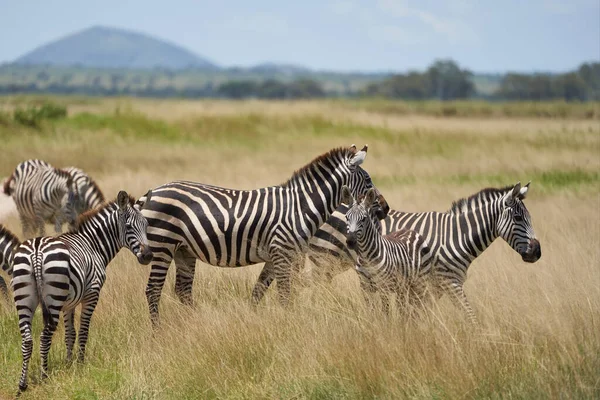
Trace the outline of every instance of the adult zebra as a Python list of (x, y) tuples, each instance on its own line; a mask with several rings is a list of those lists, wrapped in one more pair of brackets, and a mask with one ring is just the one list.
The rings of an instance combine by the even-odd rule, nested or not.
[[(377, 205), (377, 197), (373, 189), (369, 189), (363, 198), (355, 199), (347, 187), (343, 187), (342, 194), (342, 202), (351, 205), (345, 215), (347, 222), (347, 245), (357, 253), (356, 269), (358, 273), (368, 279), (374, 287), (384, 292), (383, 301), (384, 313), (389, 311), (389, 294), (396, 293), (396, 301), (400, 307), (404, 306), (404, 300), (411, 300), (425, 291), (425, 279), (431, 271), (431, 264), (430, 249), (427, 242), (418, 232), (408, 229), (402, 229), (382, 236), (380, 218), (376, 215)], [(406, 298), (409, 293), (413, 295)]]
[(43, 160), (32, 159), (18, 164), (13, 173), (4, 183), (4, 193), (12, 197), (18, 210), (23, 229), (23, 234), (25, 238), (32, 236), (37, 232), (42, 237), (45, 233), (45, 222), (54, 223), (56, 232), (61, 232), (63, 223), (73, 224), (78, 214), (92, 208), (99, 206), (104, 200), (104, 196), (94, 181), (81, 170), (74, 167), (59, 170)]
[(27, 389), (27, 372), (33, 345), (31, 330), (32, 319), (37, 306), (41, 304), (44, 323), (40, 345), (42, 378), (47, 374), (48, 353), (51, 343), (52, 336), (58, 324), (60, 311), (64, 312), (65, 334), (68, 361), (72, 359), (72, 349), (75, 341), (74, 308), (81, 303), (82, 307), (80, 320), (78, 361), (83, 361), (84, 359), (90, 321), (106, 277), (106, 267), (122, 247), (127, 247), (137, 258), (140, 263), (148, 264), (152, 258), (146, 237), (147, 223), (134, 199), (124, 191), (120, 191), (115, 202), (108, 203), (101, 208), (90, 211), (79, 217), (77, 229), (56, 237), (39, 237), (25, 241), (14, 252), (12, 284), (22, 340), (23, 365), (19, 386), (20, 391)]
[[(464, 292), (463, 287), (469, 266), (496, 238), (501, 237), (521, 256), (524, 262), (535, 263), (541, 256), (541, 246), (535, 235), (530, 215), (523, 201), (528, 193), (530, 183), (522, 187), (518, 184), (502, 188), (486, 188), (468, 197), (455, 201), (448, 212), (427, 212), (413, 213), (390, 210), (387, 217), (382, 220), (383, 233), (390, 233), (403, 228), (415, 230), (424, 236), (430, 247), (434, 264), (432, 274), (442, 292), (448, 293), (456, 304), (463, 308), (472, 323), (476, 323), (476, 318)], [(355, 258), (346, 246), (345, 240), (346, 226), (344, 215), (336, 212), (327, 223), (323, 225), (310, 244), (311, 253), (310, 258), (315, 265), (312, 272), (317, 274), (317, 279), (330, 280), (334, 273), (353, 267)], [(314, 253), (334, 255), (342, 259), (342, 270), (332, 271), (332, 265)], [(360, 284), (364, 288), (373, 288), (369, 282), (365, 282), (363, 277)]]
[[(20, 244), (20, 240), (14, 234), (4, 227), (5, 226), (0, 225), (0, 268), (4, 271), (10, 276), (12, 276), (12, 257), (14, 249)], [(8, 292), (6, 282), (0, 275), (0, 291), (4, 296), (8, 296)]]
[(191, 304), (191, 291), (196, 259), (219, 267), (236, 267), (266, 262), (252, 293), (253, 302), (258, 303), (273, 280), (277, 279), (279, 298), (282, 304), (287, 304), (290, 293), (292, 265), (298, 264), (298, 253), (305, 248), (310, 238), (340, 203), (341, 187), (347, 184), (356, 196), (374, 186), (367, 172), (359, 166), (367, 155), (367, 145), (359, 152), (354, 145), (349, 148), (336, 148), (320, 156), (293, 174), (291, 178), (281, 185), (253, 190), (233, 190), (192, 182), (176, 181), (153, 189), (151, 202), (143, 196), (137, 203), (144, 205), (143, 214), (149, 221), (148, 237), (154, 257), (146, 292), (151, 318), (155, 324), (158, 320), (158, 303), (170, 263), (174, 258), (176, 267), (176, 292), (183, 304)]

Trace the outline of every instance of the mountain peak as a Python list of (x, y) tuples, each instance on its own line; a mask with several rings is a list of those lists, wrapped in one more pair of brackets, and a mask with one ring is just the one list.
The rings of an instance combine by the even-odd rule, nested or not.
[(160, 67), (170, 69), (182, 69), (190, 67), (212, 69), (218, 68), (214, 63), (179, 46), (143, 33), (108, 26), (96, 25), (78, 32), (76, 32), (39, 47), (17, 59), (15, 63), (20, 64), (37, 65), (44, 64), (66, 66), (77, 65), (100, 68), (116, 68), (149, 69)]

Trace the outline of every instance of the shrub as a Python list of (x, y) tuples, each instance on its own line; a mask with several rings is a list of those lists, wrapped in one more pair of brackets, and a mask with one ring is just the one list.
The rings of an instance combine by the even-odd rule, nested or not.
[(26, 108), (17, 107), (13, 113), (13, 117), (14, 121), (22, 125), (37, 128), (40, 126), (42, 120), (52, 120), (65, 118), (67, 114), (67, 110), (65, 106), (60, 105), (50, 102), (46, 102), (38, 107), (30, 105)]

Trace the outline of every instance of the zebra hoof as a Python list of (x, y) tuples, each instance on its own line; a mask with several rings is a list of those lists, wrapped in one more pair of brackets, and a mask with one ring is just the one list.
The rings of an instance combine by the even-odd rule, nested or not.
[(26, 383), (19, 383), (19, 389), (17, 393), (17, 397), (18, 396), (23, 392), (27, 390), (28, 386), (28, 384)]

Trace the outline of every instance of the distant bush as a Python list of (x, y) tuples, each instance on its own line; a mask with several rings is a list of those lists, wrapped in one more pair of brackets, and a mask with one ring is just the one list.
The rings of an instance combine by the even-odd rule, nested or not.
[(14, 121), (22, 125), (31, 127), (38, 128), (43, 120), (54, 120), (64, 118), (67, 116), (67, 110), (65, 106), (50, 102), (46, 102), (39, 106), (30, 105), (25, 108), (18, 107), (14, 110), (13, 115)]

